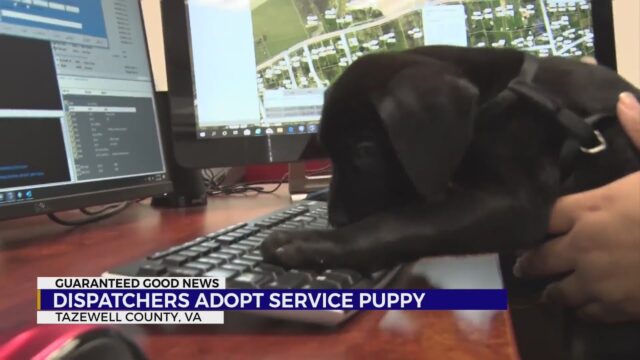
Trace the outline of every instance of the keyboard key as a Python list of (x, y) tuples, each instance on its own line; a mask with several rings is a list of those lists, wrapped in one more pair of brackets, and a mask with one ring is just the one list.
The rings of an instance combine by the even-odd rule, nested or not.
[(234, 255), (237, 257), (244, 255), (246, 252), (247, 251), (235, 248), (226, 247), (226, 248), (221, 249), (219, 253), (225, 253)]
[(204, 272), (208, 271), (214, 267), (214, 265), (210, 263), (206, 262), (196, 261), (198, 262), (190, 262), (183, 266), (190, 268), (198, 269)]
[(296, 217), (290, 221), (301, 223), (308, 223), (312, 222), (316, 220), (316, 218), (308, 216), (303, 216), (305, 215)]
[(225, 235), (215, 238), (215, 241), (224, 245), (229, 245), (237, 241), (238, 240), (234, 237), (228, 236), (229, 235)]
[(201, 255), (197, 252), (188, 250), (184, 250), (180, 252), (177, 255), (185, 256), (186, 257), (190, 260), (192, 260), (200, 256)]
[(286, 289), (301, 288), (305, 285), (311, 280), (309, 276), (305, 274), (299, 273), (293, 273), (289, 272), (282, 275), (276, 278), (276, 280), (266, 285), (266, 288), (277, 289)]
[(215, 241), (209, 241), (201, 244), (200, 246), (207, 247), (211, 249), (211, 252), (217, 251), (221, 249), (221, 245)]
[(250, 241), (263, 242), (268, 236), (268, 235), (263, 233), (259, 233), (259, 234), (254, 235), (246, 239), (245, 241)]
[(216, 268), (218, 269), (214, 269), (207, 272), (202, 276), (207, 277), (218, 277), (226, 279), (229, 279), (233, 277), (238, 274), (238, 271), (228, 269)]
[(272, 277), (261, 273), (246, 272), (241, 274), (232, 280), (226, 283), (227, 288), (248, 289), (253, 289), (258, 288), (262, 285), (272, 280)]
[(169, 268), (168, 272), (169, 276), (184, 277), (193, 277), (198, 276), (202, 274), (202, 270), (192, 268), (172, 267), (174, 268)]
[(249, 244), (257, 246), (261, 244), (262, 244), (265, 238), (258, 238), (254, 236), (247, 238), (239, 242), (238, 244)]
[(189, 251), (193, 251), (199, 253), (199, 256), (205, 256), (211, 252), (212, 252), (212, 249), (208, 247), (199, 245), (189, 248)]
[(238, 243), (237, 244), (231, 245), (230, 248), (240, 250), (246, 253), (254, 249), (256, 247), (252, 246)]
[(228, 262), (226, 261), (228, 260), (217, 257), (205, 257), (198, 259), (198, 261), (199, 262), (207, 263), (212, 265), (212, 267), (218, 267)]
[(168, 265), (171, 266), (178, 266), (182, 265), (187, 262), (189, 258), (185, 256), (176, 254), (177, 255), (171, 255), (165, 258), (164, 258), (163, 262)]
[(254, 261), (261, 262), (263, 261), (263, 257), (261, 256), (257, 256), (249, 254), (250, 255), (247, 255), (243, 256), (243, 259), (246, 259)]
[(296, 228), (294, 229), (299, 229), (304, 228), (305, 224), (306, 223), (298, 222), (293, 220), (289, 220), (291, 221), (286, 222), (280, 226), (292, 226)]
[(157, 260), (159, 259), (175, 253), (179, 251), (187, 248), (188, 246), (184, 244), (174, 246), (162, 251), (157, 252), (149, 256), (148, 259), (153, 260)]
[(258, 227), (253, 225), (249, 225), (242, 229), (243, 230), (247, 232), (252, 234), (260, 231), (261, 229)]
[(248, 269), (248, 267), (247, 265), (237, 264), (232, 263), (230, 264), (226, 264), (221, 267), (221, 269), (232, 270), (236, 271), (239, 273), (241, 273)]
[(208, 257), (214, 258), (218, 258), (223, 260), (227, 263), (231, 261), (237, 257), (237, 256), (227, 253), (217, 252), (209, 255)]
[(235, 232), (228, 233), (224, 236), (236, 238), (236, 240), (240, 240), (245, 238), (249, 235), (247, 234), (239, 231), (235, 231)]
[(262, 242), (260, 241), (242, 240), (244, 241), (240, 241), (237, 245), (241, 245), (249, 247), (248, 251), (249, 250), (253, 250), (259, 246), (260, 246)]
[(258, 265), (258, 261), (251, 260), (243, 257), (244, 258), (237, 259), (232, 261), (232, 264), (244, 265), (250, 268), (254, 268)]
[(263, 220), (256, 223), (254, 225), (260, 228), (269, 228), (276, 225), (277, 221)]
[[(244, 238), (245, 238), (251, 235), (254, 231), (249, 228), (243, 228), (245, 229), (238, 230), (232, 233), (235, 234), (239, 234)], [(233, 234), (229, 234), (230, 236)]]
[(139, 267), (137, 274), (139, 276), (158, 276), (164, 274), (166, 271), (166, 267), (163, 265), (159, 263), (153, 262), (147, 262), (149, 263), (145, 263)]
[(206, 251), (211, 251), (211, 249), (209, 247), (205, 246), (202, 245), (205, 243), (200, 243), (200, 244), (193, 246), (186, 250), (199, 252)]

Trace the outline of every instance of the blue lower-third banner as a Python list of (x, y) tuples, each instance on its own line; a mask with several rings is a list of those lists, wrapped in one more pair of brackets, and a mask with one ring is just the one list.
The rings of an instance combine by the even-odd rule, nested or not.
[(506, 310), (508, 305), (506, 290), (500, 289), (465, 290), (444, 290), (438, 289), (416, 290), (385, 289), (379, 290), (307, 290), (303, 289), (285, 290), (183, 289), (40, 289), (38, 296), (38, 310), (45, 311), (124, 311), (128, 310), (147, 311), (222, 311), (245, 310)]

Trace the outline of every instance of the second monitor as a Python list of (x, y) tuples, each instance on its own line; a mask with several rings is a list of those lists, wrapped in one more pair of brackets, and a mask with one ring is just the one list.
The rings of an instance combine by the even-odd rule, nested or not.
[(582, 0), (436, 1), (420, 0), (258, 0), (230, 1), (191, 0), (184, 2), (164, 1), (163, 8), (170, 99), (177, 159), (185, 167), (210, 167), (272, 162), (290, 162), (322, 156), (323, 152), (313, 135), (318, 129), (325, 91), (351, 63), (368, 54), (385, 51), (400, 51), (426, 45), (451, 45), (477, 47), (516, 48), (541, 57), (552, 56), (578, 57), (595, 55), (594, 14), (611, 13), (610, 4)]

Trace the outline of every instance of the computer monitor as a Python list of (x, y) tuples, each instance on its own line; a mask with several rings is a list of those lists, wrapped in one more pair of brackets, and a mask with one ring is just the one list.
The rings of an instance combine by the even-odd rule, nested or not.
[(425, 45), (442, 44), (476, 47), (510, 47), (530, 52), (538, 56), (595, 57), (604, 65), (615, 67), (611, 2), (607, 1), (572, 0), (465, 0), (445, 1), (423, 0), (245, 0), (163, 1), (163, 18), (169, 90), (176, 158), (183, 166), (200, 168), (270, 162), (290, 162), (324, 155), (313, 134), (317, 131), (326, 88), (355, 60), (367, 54), (383, 51), (397, 51)]
[(154, 98), (154, 89), (139, 2), (135, 0), (0, 0), (0, 219), (38, 214), (134, 199), (170, 191), (172, 187), (167, 175)]

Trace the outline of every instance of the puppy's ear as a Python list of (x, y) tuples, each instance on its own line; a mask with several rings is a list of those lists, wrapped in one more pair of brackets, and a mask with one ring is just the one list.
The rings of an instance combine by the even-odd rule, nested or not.
[(402, 71), (390, 81), (384, 94), (373, 94), (373, 102), (387, 131), (393, 148), (403, 168), (419, 193), (427, 200), (437, 200), (443, 197), (453, 174), (460, 162), (469, 144), (471, 139), (478, 95), (477, 88), (464, 79), (445, 74), (437, 68), (423, 67), (412, 67)]

